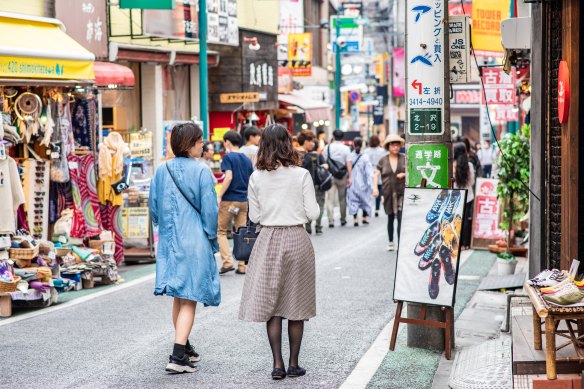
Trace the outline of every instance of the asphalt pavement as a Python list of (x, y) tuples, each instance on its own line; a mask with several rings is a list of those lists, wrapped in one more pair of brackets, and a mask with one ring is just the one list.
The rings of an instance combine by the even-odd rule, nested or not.
[[(169, 376), (164, 369), (172, 349), (174, 337), (171, 319), (171, 298), (153, 296), (153, 280), (148, 280), (127, 288), (72, 306), (9, 324), (0, 327), (0, 360), (4, 361), (0, 387), (119, 388), (169, 388), (174, 387), (223, 388), (337, 388), (342, 384), (394, 314), (395, 307), (391, 299), (396, 254), (386, 252), (386, 217), (379, 217), (368, 226), (353, 227), (351, 223), (345, 227), (325, 228), (322, 236), (312, 238), (316, 251), (317, 285), (317, 317), (306, 323), (299, 364), (308, 370), (306, 377), (290, 378), (277, 382), (271, 380), (272, 359), (264, 323), (240, 322), (237, 317), (244, 277), (231, 272), (222, 277), (222, 304), (217, 308), (198, 307), (196, 321), (191, 340), (202, 357), (198, 373)], [(286, 330), (284, 326), (284, 358), (287, 363), (288, 347)]]

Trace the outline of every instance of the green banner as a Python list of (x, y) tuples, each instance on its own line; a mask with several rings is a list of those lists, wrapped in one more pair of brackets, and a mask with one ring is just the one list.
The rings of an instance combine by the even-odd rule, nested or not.
[(119, 0), (119, 7), (122, 9), (130, 8), (141, 9), (160, 9), (171, 10), (175, 9), (176, 4), (176, 0)]
[(419, 187), (423, 178), (425, 178), (427, 183), (427, 188), (447, 188), (449, 179), (448, 168), (448, 146), (441, 144), (420, 144), (416, 145), (410, 145), (408, 149), (408, 187)]

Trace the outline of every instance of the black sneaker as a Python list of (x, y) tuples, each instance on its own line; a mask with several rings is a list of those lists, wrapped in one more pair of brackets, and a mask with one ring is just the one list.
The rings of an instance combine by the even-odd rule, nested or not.
[(441, 270), (441, 262), (437, 257), (432, 263), (431, 268), (430, 281), (428, 287), (429, 295), (432, 299), (436, 299), (439, 293), (439, 285)]
[(455, 280), (455, 275), (452, 261), (451, 256), (451, 249), (443, 245), (440, 249), (439, 255), (442, 262), (442, 265), (444, 272), (446, 282), (450, 285), (453, 285)]
[(316, 235), (322, 235), (323, 231), (322, 227), (316, 227)]
[(186, 353), (183, 358), (179, 358), (173, 355), (170, 355), (169, 362), (166, 367), (166, 371), (172, 373), (193, 373), (197, 371), (197, 367), (192, 364), (189, 360), (189, 355), (188, 357)]
[(236, 269), (233, 266), (229, 268), (221, 267), (220, 271), (219, 269), (219, 274), (222, 275), (228, 272), (233, 271)]
[(303, 368), (299, 367), (295, 367), (289, 366), (287, 373), (288, 377), (298, 377), (303, 376), (306, 374), (306, 370)]
[(329, 224), (329, 228), (334, 228), (334, 224)]
[(185, 354), (189, 357), (189, 361), (192, 363), (195, 363), (200, 361), (201, 359), (200, 355), (195, 351), (193, 346), (189, 344), (189, 347), (185, 347)]
[(341, 221), (341, 226), (345, 226), (347, 223), (346, 219), (345, 221)]

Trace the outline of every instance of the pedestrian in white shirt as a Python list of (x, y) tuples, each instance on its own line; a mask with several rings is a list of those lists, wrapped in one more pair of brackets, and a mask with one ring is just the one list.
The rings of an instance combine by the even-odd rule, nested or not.
[(261, 131), (257, 128), (253, 126), (244, 129), (243, 134), (246, 144), (240, 148), (240, 152), (249, 157), (252, 161), (253, 166), (255, 167), (257, 159), (257, 155), (259, 148), (259, 144), (261, 137)]
[[(257, 169), (250, 178), (248, 190), (250, 220), (260, 225), (261, 230), (250, 257), (240, 306), (239, 319), (254, 322), (266, 322), (269, 341), (273, 356), (272, 379), (303, 376), (307, 371), (299, 366), (298, 357), (304, 329), (304, 321), (316, 316), (315, 277), (315, 256), (312, 244), (304, 226), (309, 221), (318, 218), (320, 211), (316, 198), (314, 185), (310, 174), (306, 169), (299, 167), (300, 156), (293, 147), (291, 135), (281, 124), (267, 126), (263, 133), (258, 154)], [(290, 346), (290, 356), (287, 372), (284, 364), (281, 345), (282, 319), (288, 319), (288, 335)]]
[(482, 149), (478, 150), (476, 154), (480, 161), (481, 165), (483, 169), (483, 173), (486, 178), (490, 178), (492, 175), (492, 168), (496, 157), (496, 153), (493, 149), (489, 140), (485, 139), (483, 142)]
[(341, 142), (344, 135), (342, 131), (337, 129), (333, 133), (333, 139), (329, 145), (324, 149), (323, 154), (325, 161), (329, 166), (329, 170), (333, 176), (333, 190), (327, 193), (325, 204), (327, 211), (327, 215), (329, 222), (329, 228), (334, 228), (334, 211), (335, 199), (332, 195), (337, 194), (341, 217), (341, 226), (346, 225), (346, 216), (347, 206), (346, 199), (347, 187), (351, 185), (351, 172), (352, 168), (349, 159), (351, 152), (350, 148)]

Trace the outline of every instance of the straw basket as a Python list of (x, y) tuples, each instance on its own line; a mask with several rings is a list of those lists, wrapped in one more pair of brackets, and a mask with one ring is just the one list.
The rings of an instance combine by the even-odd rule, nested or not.
[(17, 276), (14, 276), (14, 281), (12, 282), (8, 282), (0, 281), (0, 293), (12, 292), (16, 291), (17, 286), (22, 277)]
[(36, 246), (32, 248), (11, 248), (9, 254), (10, 258), (13, 259), (22, 259), (29, 260), (33, 259), (38, 256), (39, 252), (39, 245)]
[(56, 254), (58, 257), (62, 257), (70, 253), (73, 250), (70, 248), (56, 248)]

